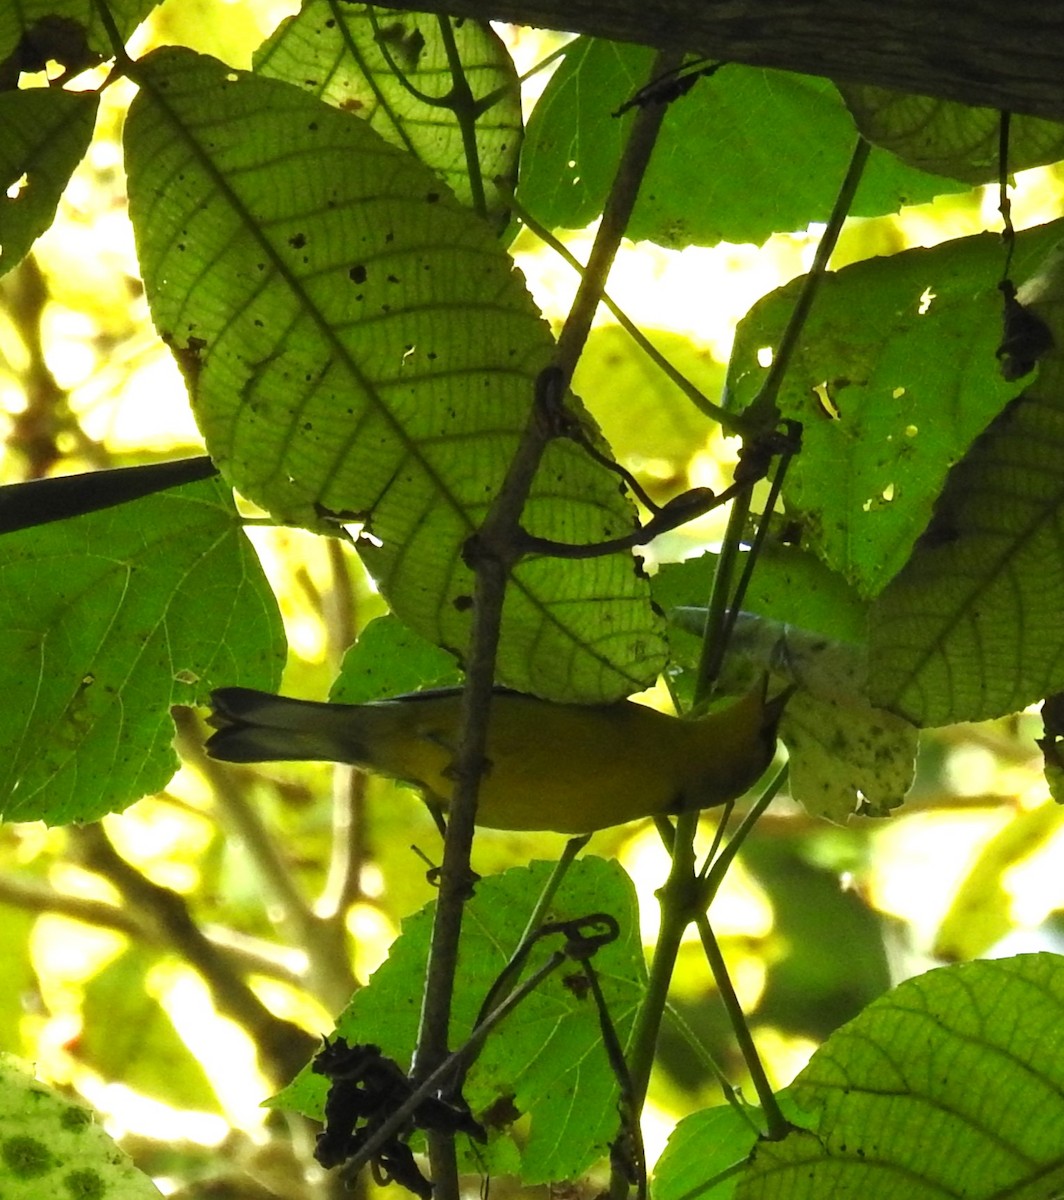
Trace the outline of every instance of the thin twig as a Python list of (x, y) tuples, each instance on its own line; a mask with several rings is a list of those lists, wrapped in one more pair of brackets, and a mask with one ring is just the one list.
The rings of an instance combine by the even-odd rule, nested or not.
[(729, 1018), (729, 1022), (746, 1064), (766, 1117), (767, 1137), (771, 1140), (780, 1140), (791, 1128), (780, 1108), (758, 1053), (718, 944), (706, 913), (698, 913), (695, 921), (705, 953)]
[(708, 607), (706, 624), (695, 682), (693, 706), (696, 712), (710, 698), (725, 657), (724, 627), (732, 594), (732, 580), (750, 511), (751, 492), (748, 487), (740, 492), (732, 507), (713, 578)]
[(862, 138), (858, 138), (845, 176), (828, 221), (818, 244), (811, 269), (804, 277), (799, 294), (771, 363), (768, 374), (757, 395), (745, 411), (746, 420), (765, 430), (775, 428), (780, 417), (777, 401), (780, 389), (810, 312), (860, 182), (871, 146)]
[[(711, 401), (679, 370), (658, 349), (607, 293), (602, 292), (601, 301), (635, 343), (667, 377), (704, 415), (718, 423), (729, 434), (740, 434), (743, 429), (742, 417), (727, 410)], [(512, 210), (517, 218), (582, 277), (586, 269), (564, 243), (514, 199), (511, 203)]]

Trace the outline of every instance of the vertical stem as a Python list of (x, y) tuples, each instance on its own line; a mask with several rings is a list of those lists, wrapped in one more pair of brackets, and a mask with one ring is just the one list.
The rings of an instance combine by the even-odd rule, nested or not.
[[(461, 735), (454, 763), (455, 789), (449, 808), (439, 891), (423, 997), (420, 1028), (412, 1071), (415, 1082), (429, 1076), (447, 1056), (450, 1018), (464, 904), (473, 886), (470, 859), (480, 780), (486, 759), (487, 733), (504, 596), (521, 512), (549, 436), (541, 417), (541, 406), (537, 401), (507, 476), (480, 530), (469, 546), (475, 572), (473, 620), (461, 712)], [(453, 1135), (433, 1134), (428, 1138), (435, 1200), (458, 1200), (459, 1190)]]
[(670, 982), (682, 937), (692, 917), (691, 906), (695, 861), (693, 839), (699, 816), (698, 811), (686, 811), (679, 816), (673, 841), (670, 873), (660, 892), (661, 921), (649, 972), (647, 993), (640, 1011), (630, 1054), (630, 1067), (633, 1106), (636, 1112), (641, 1110), (647, 1091), (657, 1040)]
[(750, 510), (751, 490), (747, 488), (738, 494), (732, 505), (726, 531), (713, 580), (695, 686), (694, 705), (696, 709), (708, 700), (720, 671), (726, 648), (724, 632), (732, 589), (732, 579), (738, 558), (739, 548)]

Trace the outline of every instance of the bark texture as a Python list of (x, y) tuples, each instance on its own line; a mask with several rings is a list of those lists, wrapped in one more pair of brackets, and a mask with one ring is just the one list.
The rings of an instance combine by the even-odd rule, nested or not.
[(590, 34), (661, 47), (680, 48), (712, 58), (820, 75), (841, 81), (869, 84), (1064, 120), (1064, 4), (1059, 0), (807, 0), (416, 0), (412, 8)]

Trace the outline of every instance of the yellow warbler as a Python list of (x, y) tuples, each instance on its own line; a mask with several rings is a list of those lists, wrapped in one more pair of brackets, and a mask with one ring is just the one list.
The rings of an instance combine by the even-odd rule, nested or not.
[[(725, 708), (691, 720), (675, 718), (629, 700), (598, 706), (555, 703), (497, 688), (490, 712), (486, 771), (481, 783), (476, 823), (489, 828), (583, 833), (645, 817), (717, 805), (740, 796), (764, 771), (774, 755), (777, 725), (785, 696), (767, 702), (762, 686)], [(214, 733), (205, 746), (211, 758), (232, 762), (304, 760), (345, 762), (417, 786), (431, 804), (446, 806), (454, 786), (449, 770), (456, 750), (460, 717), (459, 690), (428, 691), (356, 705), (311, 702), (233, 686), (212, 692)]]

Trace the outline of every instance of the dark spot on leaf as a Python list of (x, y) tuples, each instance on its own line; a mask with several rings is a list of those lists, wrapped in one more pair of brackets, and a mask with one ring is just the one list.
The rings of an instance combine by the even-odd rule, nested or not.
[(17, 85), (19, 71), (34, 72), (45, 70), (49, 61), (57, 62), (69, 70), (78, 71), (102, 62), (102, 56), (89, 47), (84, 24), (71, 18), (50, 14), (37, 20), (24, 31), (17, 48), (12, 55), (3, 65), (6, 86), (6, 75), (11, 74), (15, 77), (10, 87)]
[(318, 127), (318, 123), (315, 121), (313, 121), (308, 124), (308, 130), (314, 132), (312, 131), (317, 131)]
[(190, 383), (194, 385), (202, 365), (202, 355), (207, 346), (207, 342), (203, 338), (193, 335), (189, 335), (184, 346), (179, 345), (172, 337), (163, 337), (170, 347), (180, 368)]
[(392, 284), (398, 284), (400, 281), (396, 275), (390, 273), (387, 277), (387, 281)]
[(427, 203), (432, 204), (437, 203), (440, 198), (440, 193), (432, 191), (426, 194), (426, 199)]
[(0, 1157), (10, 1173), (18, 1178), (32, 1178), (48, 1172), (54, 1167), (54, 1160), (47, 1146), (37, 1139), (25, 1136), (16, 1136), (5, 1139), (0, 1147)]
[(453, 601), (453, 605), (456, 611), (461, 612), (469, 611), (473, 606), (473, 597), (467, 594), (463, 594), (455, 597)]
[(583, 1000), (587, 996), (590, 986), (586, 975), (582, 972), (579, 972), (563, 977), (562, 982), (564, 987), (579, 1000)]
[(342, 111), (354, 112), (364, 108), (364, 102), (356, 98), (348, 98), (341, 101), (339, 106)]
[[(92, 1114), (87, 1110), (71, 1104), (63, 1113), (60, 1118), (60, 1124), (66, 1130), (76, 1130), (91, 1125), (93, 1121)], [(114, 691), (113, 687), (104, 689), (108, 691)]]
[(367, 277), (367, 271), (365, 265), (359, 264), (349, 269), (349, 278), (357, 284), (361, 284), (365, 282)]
[(104, 1180), (97, 1172), (85, 1168), (68, 1173), (62, 1181), (69, 1200), (102, 1200), (107, 1193), (108, 1188)]
[(336, 24), (336, 20), (334, 18), (330, 18), (324, 22), (326, 28), (330, 29), (335, 28)]
[(390, 243), (394, 241), (394, 236), (395, 236), (393, 231), (389, 231), (385, 236), (385, 242)]
[(486, 1110), (478, 1114), (481, 1124), (488, 1128), (504, 1128), (510, 1126), (522, 1115), (514, 1102), (513, 1094), (498, 1097)]
[(297, 233), (288, 239), (289, 245), (296, 249), (301, 249), (306, 245), (307, 241), (305, 234), (301, 233)]

